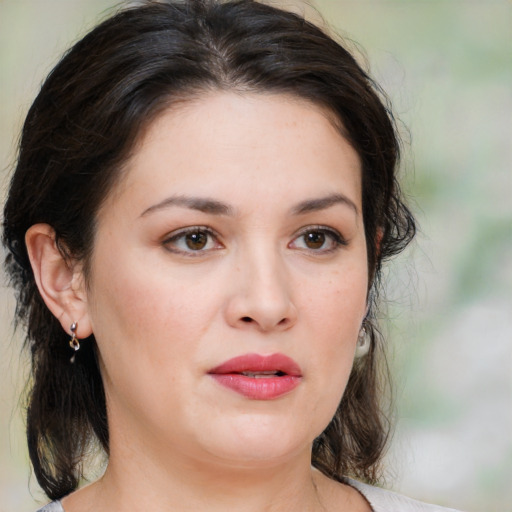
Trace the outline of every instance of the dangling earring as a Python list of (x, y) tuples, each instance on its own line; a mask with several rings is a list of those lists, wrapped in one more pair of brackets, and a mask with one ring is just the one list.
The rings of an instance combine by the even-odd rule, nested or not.
[(357, 342), (355, 353), (355, 358), (358, 359), (364, 356), (368, 353), (370, 346), (370, 340), (368, 334), (367, 336), (366, 328), (363, 326), (360, 331)]
[[(69, 342), (70, 347), (74, 349), (75, 352), (79, 350), (80, 348), (80, 344), (76, 334), (77, 327), (77, 323), (73, 322), (70, 327), (71, 334), (71, 338)], [(75, 359), (75, 355), (74, 353), (70, 360), (71, 363), (74, 363)]]

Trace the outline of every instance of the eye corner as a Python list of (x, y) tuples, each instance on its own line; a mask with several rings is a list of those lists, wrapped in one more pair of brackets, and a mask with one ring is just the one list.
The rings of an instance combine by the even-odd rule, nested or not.
[(204, 256), (213, 252), (225, 248), (220, 240), (218, 234), (210, 227), (196, 225), (198, 226), (189, 226), (175, 230), (169, 233), (162, 238), (161, 245), (169, 252), (187, 257), (199, 257)]
[[(349, 245), (349, 241), (336, 229), (325, 225), (308, 225), (299, 230), (288, 245), (289, 248), (305, 251), (311, 254), (320, 255), (325, 255), (333, 253), (340, 249)], [(301, 247), (297, 242), (302, 238), (303, 242)], [(312, 235), (308, 242), (304, 237)]]

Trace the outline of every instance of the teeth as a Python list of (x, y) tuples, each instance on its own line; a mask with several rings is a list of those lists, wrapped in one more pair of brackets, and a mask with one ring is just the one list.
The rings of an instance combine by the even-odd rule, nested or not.
[(242, 375), (253, 378), (267, 378), (272, 377), (277, 375), (279, 373), (276, 371), (263, 371), (261, 372), (241, 372)]

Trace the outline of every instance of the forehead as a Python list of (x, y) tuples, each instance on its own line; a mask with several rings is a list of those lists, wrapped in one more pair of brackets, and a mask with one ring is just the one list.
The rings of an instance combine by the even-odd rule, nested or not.
[(267, 200), (272, 200), (271, 191), (295, 188), (297, 193), (307, 194), (310, 187), (317, 187), (319, 193), (332, 193), (331, 187), (345, 188), (354, 195), (354, 203), (360, 200), (360, 163), (358, 155), (342, 135), (341, 128), (329, 111), (310, 102), (286, 94), (272, 94), (221, 92), (212, 92), (181, 103), (166, 110), (146, 128), (125, 167), (124, 175), (117, 188), (118, 193), (135, 188), (157, 198), (164, 193), (190, 193), (192, 186), (194, 194), (203, 195), (239, 193), (243, 190), (262, 191)]

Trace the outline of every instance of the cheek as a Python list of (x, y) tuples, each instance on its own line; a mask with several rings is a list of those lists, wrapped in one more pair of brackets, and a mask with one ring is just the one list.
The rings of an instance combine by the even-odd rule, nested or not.
[(131, 411), (132, 418), (152, 418), (153, 425), (165, 425), (169, 423), (168, 411), (181, 411), (183, 406), (181, 399), (183, 389), (194, 389), (199, 371), (201, 354), (198, 341), (211, 321), (205, 305), (206, 299), (193, 288), (178, 284), (155, 266), (143, 265), (131, 257), (130, 261), (117, 260), (114, 265), (104, 265), (94, 279), (92, 312), (94, 333), (97, 341), (102, 365), (102, 373), (107, 394), (112, 421), (124, 421), (127, 411)]
[(105, 367), (111, 378), (124, 379), (123, 372), (128, 367), (131, 374), (164, 375), (174, 379), (183, 370), (186, 362), (193, 366), (201, 360), (199, 343), (214, 321), (219, 309), (219, 288), (201, 279), (191, 280), (172, 272), (156, 258), (148, 262), (147, 255), (138, 257), (137, 252), (133, 250), (126, 259), (121, 257), (113, 261), (103, 257), (101, 261), (108, 263), (96, 267), (98, 271), (94, 277), (91, 296), (93, 328)]
[(311, 318), (317, 325), (318, 330), (330, 334), (329, 339), (333, 336), (339, 340), (352, 339), (359, 330), (366, 311), (367, 277), (366, 268), (360, 264), (350, 266), (341, 270), (334, 270), (319, 283), (310, 287), (308, 299), (307, 310), (311, 312)]
[(305, 308), (309, 312), (310, 336), (312, 343), (312, 349), (310, 355), (311, 375), (315, 382), (315, 386), (321, 389), (321, 406), (329, 411), (327, 415), (334, 414), (351, 372), (357, 340), (366, 309), (366, 296), (367, 278), (366, 269), (361, 265), (356, 265), (345, 271), (333, 271), (329, 279), (325, 280), (321, 292), (311, 293)]

